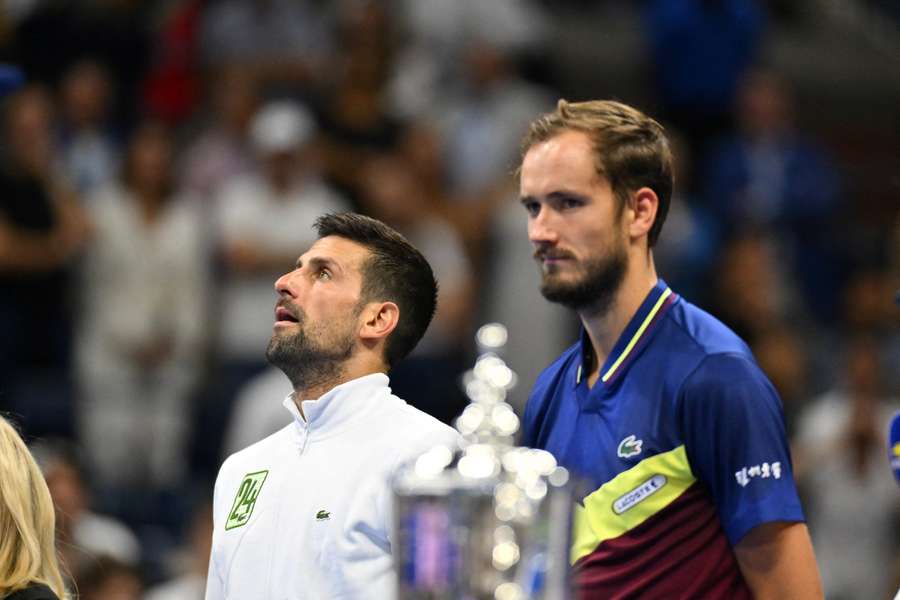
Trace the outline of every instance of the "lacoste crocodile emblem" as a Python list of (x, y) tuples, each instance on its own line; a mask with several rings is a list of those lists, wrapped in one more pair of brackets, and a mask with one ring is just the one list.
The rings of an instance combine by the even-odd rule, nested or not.
[(643, 441), (635, 438), (637, 437), (634, 435), (629, 435), (620, 442), (617, 451), (617, 456), (624, 458), (628, 458), (641, 454)]
[(319, 521), (329, 520), (330, 518), (330, 512), (325, 510), (319, 510), (316, 515), (316, 520)]

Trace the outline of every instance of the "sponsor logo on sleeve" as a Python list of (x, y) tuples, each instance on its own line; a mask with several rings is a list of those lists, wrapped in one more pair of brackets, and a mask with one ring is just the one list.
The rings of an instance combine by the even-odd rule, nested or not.
[(766, 479), (771, 478), (776, 479), (780, 479), (782, 475), (782, 468), (780, 462), (769, 463), (765, 462), (752, 466), (744, 467), (740, 470), (735, 472), (735, 477), (737, 482), (741, 487), (745, 487), (755, 478)]
[(268, 470), (264, 470), (245, 475), (239, 487), (232, 507), (226, 523), (225, 529), (230, 530), (245, 525), (249, 520), (255, 507), (256, 502), (268, 473)]

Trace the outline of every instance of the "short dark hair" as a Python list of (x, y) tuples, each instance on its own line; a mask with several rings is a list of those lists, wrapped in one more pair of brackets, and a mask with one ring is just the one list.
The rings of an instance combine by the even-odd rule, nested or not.
[(622, 210), (631, 192), (646, 186), (655, 192), (660, 202), (655, 220), (648, 233), (648, 247), (652, 247), (658, 238), (669, 208), (674, 182), (673, 158), (663, 127), (656, 121), (635, 108), (616, 101), (604, 100), (571, 103), (561, 99), (554, 111), (542, 115), (532, 123), (522, 142), (521, 153), (522, 159), (531, 147), (569, 130), (581, 131), (589, 136), (594, 150), (596, 172), (609, 182)]
[(315, 225), (319, 237), (336, 236), (355, 242), (367, 248), (371, 254), (362, 268), (362, 278), (361, 300), (365, 302), (374, 301), (390, 301), (396, 303), (400, 310), (400, 318), (397, 326), (387, 339), (384, 356), (386, 363), (391, 367), (411, 352), (427, 330), (436, 310), (438, 285), (429, 264), (422, 254), (402, 235), (382, 222), (360, 214), (345, 212), (327, 214), (318, 218)]

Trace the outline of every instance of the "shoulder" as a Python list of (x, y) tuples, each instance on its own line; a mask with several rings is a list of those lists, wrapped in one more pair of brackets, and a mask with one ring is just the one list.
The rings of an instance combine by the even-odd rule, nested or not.
[(686, 430), (693, 430), (700, 435), (709, 428), (723, 426), (746, 429), (748, 435), (753, 431), (770, 426), (783, 431), (783, 408), (777, 392), (769, 380), (749, 355), (724, 353), (707, 355), (684, 381), (676, 401)]
[(746, 343), (726, 325), (709, 313), (686, 300), (682, 296), (670, 311), (670, 323), (678, 329), (683, 337), (682, 342), (694, 346), (696, 351), (704, 355), (731, 354), (738, 356), (745, 356), (752, 361), (752, 354)]
[(739, 353), (713, 353), (706, 355), (685, 381), (685, 388), (694, 392), (706, 390), (720, 390), (728, 389), (734, 391), (747, 384), (760, 385), (758, 384), (770, 385), (766, 376), (750, 355)]
[(33, 584), (27, 588), (17, 591), (10, 595), (3, 598), (3, 600), (59, 600), (58, 596), (48, 587), (42, 584)]
[(402, 440), (400, 455), (402, 459), (414, 458), (435, 446), (440, 445), (455, 447), (460, 439), (460, 435), (456, 430), (428, 414), (410, 405), (396, 396), (392, 396), (393, 401), (388, 410), (383, 413), (385, 429), (393, 439), (391, 443), (396, 444), (397, 440)]
[(290, 443), (290, 433), (293, 423), (289, 424), (265, 438), (231, 455), (225, 460), (220, 468), (217, 480), (217, 486), (225, 481), (241, 477), (252, 471), (257, 471), (264, 467), (279, 456)]

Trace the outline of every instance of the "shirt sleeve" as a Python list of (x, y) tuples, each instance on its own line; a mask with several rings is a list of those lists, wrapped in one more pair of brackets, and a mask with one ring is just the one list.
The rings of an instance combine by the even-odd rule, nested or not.
[(213, 533), (206, 585), (205, 596), (205, 600), (225, 600), (225, 594), (223, 579), (218, 567), (216, 551), (217, 543), (217, 535), (222, 525), (220, 482), (222, 478), (222, 469), (221, 467), (215, 484), (213, 496)]
[(804, 519), (794, 480), (781, 403), (773, 386), (759, 368), (750, 358), (735, 353), (708, 356), (685, 382), (679, 400), (680, 421), (688, 457), (695, 476), (708, 488), (729, 541), (733, 547), (753, 528), (766, 522), (779, 521), (797, 522)]
[(222, 581), (219, 575), (216, 565), (215, 556), (211, 555), (209, 563), (209, 567), (205, 593), (205, 600), (224, 600), (225, 596)]
[(521, 445), (525, 447), (533, 448), (537, 447), (537, 438), (536, 427), (537, 429), (536, 419), (537, 407), (540, 403), (540, 399), (534, 388), (529, 396), (525, 406), (522, 422), (522, 432)]

